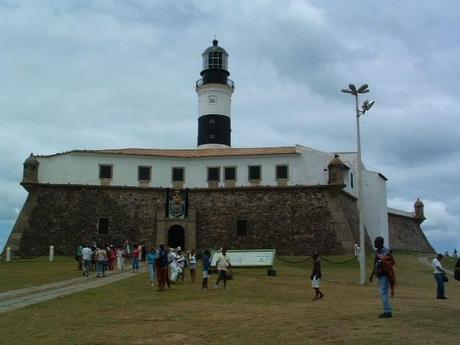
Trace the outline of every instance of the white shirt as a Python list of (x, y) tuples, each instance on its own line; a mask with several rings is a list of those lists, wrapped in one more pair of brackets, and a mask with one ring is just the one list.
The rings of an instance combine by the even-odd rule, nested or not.
[(218, 270), (226, 271), (228, 266), (230, 265), (230, 261), (228, 257), (221, 254), (218, 258), (217, 266)]
[(82, 254), (83, 260), (92, 260), (92, 250), (88, 247), (84, 247), (82, 250)]
[(437, 268), (443, 269), (441, 264), (439, 260), (436, 258), (432, 261), (432, 265), (434, 269), (434, 273), (443, 273), (442, 271)]

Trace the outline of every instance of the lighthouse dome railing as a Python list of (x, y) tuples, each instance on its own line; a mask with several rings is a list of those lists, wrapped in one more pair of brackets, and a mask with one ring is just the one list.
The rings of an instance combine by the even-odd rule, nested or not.
[[(227, 77), (226, 84), (226, 85), (232, 88), (232, 89), (234, 88), (234, 84), (233, 80), (232, 80), (228, 78)], [(196, 88), (201, 87), (204, 83), (203, 78), (201, 78), (196, 81)]]

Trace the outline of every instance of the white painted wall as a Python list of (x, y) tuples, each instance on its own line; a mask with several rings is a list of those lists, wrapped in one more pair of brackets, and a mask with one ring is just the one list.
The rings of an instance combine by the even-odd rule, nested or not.
[[(231, 98), (233, 91), (231, 87), (221, 84), (213, 84), (205, 84), (201, 86), (197, 89), (198, 97), (198, 117), (205, 115), (211, 114), (215, 114), (224, 115), (230, 117), (231, 115)], [(216, 96), (216, 103), (214, 104), (209, 103), (209, 96)]]
[(365, 170), (363, 174), (363, 182), (364, 186), (363, 195), (363, 213), (364, 223), (372, 244), (376, 236), (382, 236), (384, 239), (386, 247), (390, 247), (388, 228), (388, 211), (387, 206), (386, 183), (385, 179), (381, 177), (378, 173)]
[(172, 167), (185, 167), (185, 181), (184, 188), (207, 187), (207, 167), (221, 167), (221, 186), (224, 186), (223, 175), (223, 167), (237, 167), (237, 177), (236, 186), (249, 186), (248, 175), (248, 165), (258, 165), (262, 167), (260, 185), (273, 186), (277, 185), (276, 176), (276, 165), (289, 165), (289, 176), (288, 185), (322, 185), (327, 184), (328, 176), (327, 166), (332, 158), (332, 154), (298, 146), (297, 150), (300, 154), (286, 155), (269, 155), (226, 157), (198, 158), (179, 158), (157, 157), (75, 152), (46, 157), (37, 157), (39, 164), (38, 178), (40, 183), (61, 184), (79, 184), (100, 185), (99, 174), (99, 164), (113, 165), (113, 172), (112, 185), (123, 186), (138, 186), (137, 174), (139, 166), (151, 166), (152, 175), (150, 187), (172, 187)]

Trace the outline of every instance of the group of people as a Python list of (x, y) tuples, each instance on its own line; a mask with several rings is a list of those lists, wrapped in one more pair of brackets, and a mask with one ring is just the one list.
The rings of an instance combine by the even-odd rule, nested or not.
[(107, 246), (94, 243), (92, 245), (86, 244), (79, 246), (76, 251), (75, 258), (78, 263), (78, 269), (83, 271), (83, 276), (89, 277), (91, 271), (95, 271), (97, 277), (105, 276), (106, 271), (112, 271), (116, 268), (121, 272), (125, 272), (125, 263), (127, 259), (131, 261), (132, 271), (137, 273), (141, 262), (145, 262), (146, 258), (146, 249), (144, 244), (137, 244), (131, 245), (127, 239), (125, 243), (117, 246), (111, 245)]
[[(184, 281), (186, 267), (190, 272), (191, 283), (195, 282), (196, 278), (197, 259), (195, 249), (185, 254), (182, 251), (181, 247), (173, 248), (169, 248), (161, 243), (158, 249), (152, 247), (146, 257), (148, 268), (150, 283), (153, 288), (156, 281), (160, 292), (171, 286), (171, 284)], [(221, 253), (216, 262), (216, 266), (219, 273), (215, 286), (218, 287), (219, 282), (223, 280), (225, 290), (227, 286), (227, 271), (232, 266), (228, 257), (226, 248), (222, 248)], [(202, 258), (202, 289), (208, 290), (208, 282), (211, 271), (211, 262), (210, 251), (206, 250)]]
[[(379, 236), (375, 238), (374, 247), (376, 248), (372, 272), (369, 277), (369, 281), (373, 282), (374, 277), (377, 277), (377, 281), (383, 306), (383, 312), (378, 316), (381, 318), (392, 318), (393, 315), (390, 300), (390, 291), (393, 298), (396, 281), (395, 272), (395, 260), (390, 250), (384, 246), (384, 238)], [(441, 254), (437, 254), (436, 258), (433, 259), (432, 264), (434, 271), (434, 276), (437, 286), (436, 299), (447, 299), (445, 292), (444, 283), (448, 281), (447, 274), (441, 263), (444, 256)], [(313, 300), (323, 299), (324, 295), (320, 289), (321, 267), (319, 254), (315, 252), (312, 256), (313, 262), (313, 267), (311, 277), (311, 283), (315, 293)], [(460, 281), (460, 257), (456, 263), (454, 275), (455, 279)]]
[[(152, 287), (156, 285), (160, 291), (164, 291), (166, 286), (170, 287), (173, 283), (184, 282), (185, 277), (186, 267), (189, 271), (192, 284), (196, 279), (197, 257), (194, 249), (185, 254), (182, 250), (180, 246), (176, 248), (170, 248), (162, 244), (158, 249), (151, 247), (148, 252), (144, 244), (137, 244), (131, 245), (127, 239), (122, 245), (115, 246), (113, 245), (105, 246), (94, 243), (92, 245), (86, 244), (82, 245), (77, 248), (75, 257), (78, 263), (78, 269), (82, 271), (83, 276), (89, 277), (91, 271), (96, 271), (96, 277), (104, 277), (107, 271), (111, 271), (117, 269), (121, 272), (125, 272), (125, 266), (126, 260), (130, 260), (131, 266), (134, 273), (138, 272), (141, 264), (145, 262), (145, 267), (149, 274), (149, 280)], [(216, 268), (219, 273), (215, 286), (217, 288), (222, 280), (225, 290), (227, 286), (227, 272), (231, 266), (230, 259), (228, 258), (226, 248), (222, 248), (219, 256), (216, 262)], [(207, 290), (209, 277), (212, 273), (210, 251), (206, 250), (202, 258), (202, 289)]]

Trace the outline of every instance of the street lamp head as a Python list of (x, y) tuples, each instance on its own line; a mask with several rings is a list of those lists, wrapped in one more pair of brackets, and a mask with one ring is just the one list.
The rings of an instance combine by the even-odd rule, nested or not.
[(349, 88), (352, 92), (354, 95), (357, 91), (357, 90), (354, 84), (349, 84)]
[(372, 107), (375, 103), (375, 101), (373, 101), (365, 100), (362, 106), (364, 112), (365, 112), (371, 109)]
[(370, 110), (375, 103), (376, 102), (372, 100), (372, 102), (371, 100), (368, 104), (368, 110)]
[(356, 91), (359, 93), (365, 93), (369, 92), (368, 88), (368, 84), (364, 84)]
[(353, 92), (351, 90), (347, 89), (342, 89), (341, 92), (346, 93), (353, 94)]

